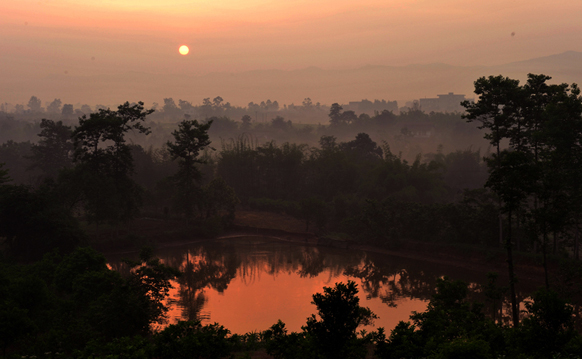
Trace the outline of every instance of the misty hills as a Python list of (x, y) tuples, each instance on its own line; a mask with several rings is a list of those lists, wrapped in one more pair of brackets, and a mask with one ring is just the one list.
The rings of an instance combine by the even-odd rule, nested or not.
[[(308, 96), (315, 102), (330, 104), (334, 102), (344, 103), (366, 99), (398, 100), (401, 106), (407, 100), (429, 97), (434, 97), (438, 94), (452, 92), (464, 94), (468, 97), (473, 97), (473, 82), (479, 77), (499, 74), (524, 81), (528, 73), (542, 73), (553, 77), (552, 82), (582, 83), (582, 52), (569, 51), (559, 54), (495, 66), (456, 66), (438, 63), (401, 66), (368, 66), (347, 70), (326, 70), (315, 67), (289, 71), (281, 70), (259, 70), (236, 73), (212, 73), (200, 76), (181, 74), (142, 73), (136, 72), (93, 75), (57, 74), (42, 78), (30, 79), (4, 78), (5, 88), (10, 89), (10, 98), (25, 99), (35, 95), (46, 101), (59, 97), (66, 103), (83, 103), (113, 105), (126, 100), (162, 103), (164, 97), (187, 100), (196, 103), (201, 103), (203, 98), (221, 96), (233, 105), (245, 106), (251, 101), (276, 100), (281, 104), (299, 103)], [(0, 99), (2, 102), (11, 100)]]

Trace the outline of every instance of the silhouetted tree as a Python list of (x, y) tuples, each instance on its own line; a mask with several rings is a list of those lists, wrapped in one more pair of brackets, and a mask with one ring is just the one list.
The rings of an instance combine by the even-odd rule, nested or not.
[(241, 119), (242, 124), (241, 126), (241, 130), (246, 131), (250, 129), (251, 127), (251, 120), (252, 120), (251, 116), (247, 115), (243, 115)]
[(314, 314), (308, 318), (303, 330), (314, 338), (319, 349), (326, 358), (364, 358), (366, 354), (365, 348), (357, 340), (357, 328), (362, 325), (368, 325), (377, 317), (369, 308), (359, 306), (358, 290), (356, 284), (349, 280), (347, 284), (337, 283), (334, 288), (324, 286), (324, 292), (314, 294), (312, 304), (316, 305), (318, 311), (319, 321)]
[[(497, 150), (488, 162), (490, 174), (487, 184), (501, 199), (500, 208), (507, 217), (507, 226), (505, 245), (507, 250), (514, 325), (518, 326), (518, 317), (514, 286), (515, 278), (512, 261), (512, 217), (521, 212), (529, 212), (528, 217), (534, 219), (529, 224), (536, 242), (541, 238), (544, 268), (546, 273), (546, 286), (549, 287), (546, 256), (549, 232), (554, 232), (554, 249), (557, 244), (556, 233), (564, 229), (570, 217), (577, 223), (577, 216), (572, 214), (578, 212), (581, 195), (579, 180), (573, 180), (581, 175), (579, 168), (582, 138), (582, 101), (579, 88), (575, 85), (547, 85), (548, 76), (529, 74), (527, 84), (519, 87), (519, 81), (499, 76), (482, 77), (475, 82), (475, 91), (479, 96), (479, 102), (462, 102), (468, 111), (465, 117), (471, 121), (482, 121), (481, 127), (490, 130), (485, 136)], [(504, 139), (509, 140), (509, 148), (502, 151), (500, 143)]]
[(107, 219), (115, 222), (120, 220), (125, 221), (134, 217), (138, 210), (141, 200), (140, 189), (131, 177), (134, 171), (133, 160), (130, 147), (126, 142), (125, 136), (128, 131), (135, 130), (139, 133), (149, 134), (149, 129), (142, 124), (147, 116), (155, 110), (145, 110), (142, 102), (132, 105), (126, 102), (116, 110), (100, 109), (95, 113), (91, 113), (89, 117), (84, 116), (79, 119), (79, 126), (73, 131), (74, 161), (81, 166), (76, 169), (82, 177), (83, 173), (90, 173), (98, 188), (85, 187), (83, 191), (88, 202), (86, 209), (92, 220), (99, 222)]
[(32, 96), (29, 101), (27, 105), (27, 106), (32, 113), (38, 113), (42, 112), (41, 102), (42, 101), (35, 96)]
[(204, 190), (206, 199), (205, 203), (206, 211), (206, 217), (209, 218), (213, 216), (218, 216), (223, 219), (223, 224), (228, 226), (235, 220), (235, 211), (236, 207), (240, 202), (233, 188), (227, 185), (222, 177), (215, 177)]
[(201, 177), (201, 171), (195, 166), (203, 162), (199, 157), (200, 152), (210, 145), (208, 131), (212, 125), (212, 121), (202, 124), (195, 120), (185, 120), (179, 123), (178, 129), (171, 133), (174, 138), (173, 142), (167, 141), (168, 150), (173, 160), (178, 160), (179, 171), (173, 177), (178, 189), (176, 200), (176, 204), (180, 211), (189, 219), (193, 216), (195, 205), (201, 206), (202, 200), (202, 191), (199, 184)]
[(47, 177), (56, 178), (59, 170), (63, 168), (72, 167), (72, 161), (73, 148), (72, 137), (72, 131), (70, 126), (63, 125), (62, 121), (56, 122), (52, 120), (42, 119), (40, 126), (42, 130), (38, 135), (40, 138), (39, 143), (32, 146), (32, 154), (31, 158), (32, 163), (31, 168), (40, 168)]
[(49, 113), (56, 114), (61, 113), (61, 107), (62, 101), (59, 99), (54, 99), (47, 107), (47, 112)]
[(5, 164), (6, 163), (0, 163), (0, 185), (2, 185), (6, 183), (11, 181), (10, 177), (9, 176), (9, 172), (8, 170), (3, 168)]
[(343, 108), (337, 103), (335, 103), (331, 105), (330, 111), (328, 116), (330, 117), (330, 125), (333, 126), (337, 126), (341, 124), (342, 124), (342, 114)]
[(61, 113), (63, 118), (66, 119), (72, 119), (72, 118), (74, 115), (74, 109), (72, 104), (64, 104), (62, 108), (62, 112)]

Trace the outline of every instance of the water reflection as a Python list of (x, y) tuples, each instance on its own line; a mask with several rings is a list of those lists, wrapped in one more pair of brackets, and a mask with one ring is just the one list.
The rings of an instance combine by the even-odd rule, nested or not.
[[(199, 319), (206, 323), (218, 322), (236, 333), (265, 330), (279, 319), (283, 320), (291, 331), (299, 331), (308, 316), (316, 311), (311, 302), (313, 294), (340, 281), (355, 280), (360, 290), (361, 305), (370, 307), (379, 317), (375, 324), (391, 330), (400, 320), (407, 320), (412, 311), (423, 311), (436, 286), (436, 279), (444, 275), (471, 283), (472, 297), (485, 303), (483, 291), (477, 283), (486, 283), (485, 274), (427, 262), (360, 251), (299, 245), (261, 237), (239, 237), (235, 238), (199, 242), (181, 246), (161, 248), (155, 253), (167, 264), (179, 268), (184, 274), (175, 282), (169, 302), (171, 309), (169, 315), (170, 322), (189, 319)], [(109, 255), (111, 267), (123, 272), (128, 270), (121, 260), (125, 255)], [(493, 308), (509, 318), (508, 307), (497, 304)]]

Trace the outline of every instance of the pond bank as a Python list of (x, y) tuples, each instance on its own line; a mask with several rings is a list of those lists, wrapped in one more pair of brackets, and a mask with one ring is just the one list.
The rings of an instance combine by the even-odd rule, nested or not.
[[(461, 270), (465, 269), (483, 272), (497, 272), (502, 277), (506, 277), (507, 269), (505, 250), (498, 248), (472, 247), (455, 244), (404, 241), (395, 249), (390, 249), (319, 236), (306, 231), (304, 222), (288, 216), (266, 212), (248, 211), (239, 211), (233, 226), (219, 235), (217, 238), (230, 238), (240, 236), (260, 236), (312, 246), (329, 246), (338, 248), (353, 249), (455, 266)], [(134, 252), (144, 246), (160, 247), (175, 246), (209, 239), (203, 236), (183, 221), (148, 218), (135, 219), (128, 227), (107, 230), (102, 228), (97, 241), (95, 230), (90, 234), (90, 244), (103, 252), (113, 253)], [(515, 266), (518, 279), (543, 285), (543, 270), (536, 257), (526, 253), (515, 253)], [(557, 264), (553, 263), (549, 272), (555, 272)]]

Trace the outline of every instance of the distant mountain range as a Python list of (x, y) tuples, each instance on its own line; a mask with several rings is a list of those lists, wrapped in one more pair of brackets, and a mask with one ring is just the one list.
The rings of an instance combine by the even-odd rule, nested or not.
[(127, 100), (132, 101), (142, 100), (150, 104), (154, 102), (162, 103), (164, 98), (172, 96), (177, 103), (178, 98), (201, 104), (203, 98), (220, 96), (232, 104), (244, 106), (250, 101), (275, 100), (282, 104), (299, 103), (308, 96), (314, 102), (329, 104), (335, 102), (344, 103), (366, 99), (398, 100), (400, 105), (406, 100), (430, 97), (449, 92), (460, 93), (472, 97), (474, 81), (479, 77), (499, 74), (524, 81), (528, 73), (542, 73), (553, 77), (552, 82), (582, 83), (582, 52), (569, 51), (559, 54), (495, 66), (455, 66), (437, 63), (402, 66), (367, 66), (350, 70), (326, 70), (314, 67), (291, 71), (277, 70), (260, 70), (237, 73), (211, 73), (203, 76), (171, 75), (143, 73), (122, 73), (94, 76), (74, 76), (61, 74), (34, 80), (18, 79), (1, 80), (10, 91), (11, 97), (28, 98), (33, 94), (46, 101), (57, 97), (68, 103), (81, 103), (113, 105)]

